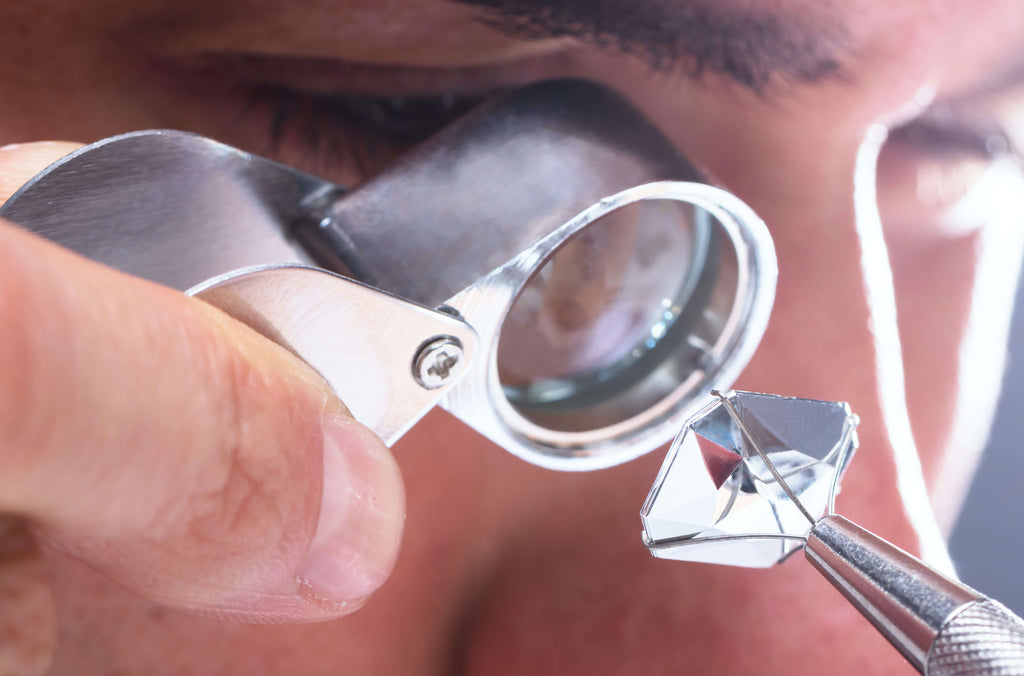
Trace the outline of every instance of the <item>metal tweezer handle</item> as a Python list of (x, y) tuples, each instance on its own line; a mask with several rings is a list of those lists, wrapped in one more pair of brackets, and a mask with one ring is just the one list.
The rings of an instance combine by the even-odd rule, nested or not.
[(1006, 676), (1024, 674), (1024, 621), (1002, 605), (935, 571), (913, 556), (840, 516), (830, 515), (818, 520), (806, 538), (805, 556), (924, 676)]

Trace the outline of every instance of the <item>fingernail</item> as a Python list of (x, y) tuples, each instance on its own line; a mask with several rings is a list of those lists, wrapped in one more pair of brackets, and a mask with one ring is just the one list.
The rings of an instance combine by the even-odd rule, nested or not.
[(405, 515), (404, 489), (398, 467), (386, 446), (364, 426), (345, 416), (327, 414), (324, 424), (324, 482), (319, 519), (312, 543), (299, 575), (299, 582), (303, 589), (321, 601), (342, 602), (363, 598), (377, 589), (391, 572), (397, 556)]

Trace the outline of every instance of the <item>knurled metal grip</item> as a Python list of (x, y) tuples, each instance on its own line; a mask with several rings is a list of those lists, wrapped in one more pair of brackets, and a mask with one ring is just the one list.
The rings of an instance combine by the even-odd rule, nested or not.
[(976, 601), (981, 595), (969, 588), (940, 574), (912, 555), (840, 516), (830, 515), (821, 519), (809, 532), (804, 552), (807, 558), (911, 663), (920, 673), (925, 673), (926, 660), (932, 645), (942, 629), (958, 610)]
[(808, 535), (804, 553), (810, 561), (924, 676), (1024, 676), (1024, 622), (1005, 607), (970, 588), (935, 571), (913, 556), (842, 517), (831, 515), (821, 518)]
[(998, 602), (984, 598), (964, 606), (949, 619), (940, 631), (928, 654), (925, 669), (926, 676), (1013, 676), (1024, 674), (1024, 621)]

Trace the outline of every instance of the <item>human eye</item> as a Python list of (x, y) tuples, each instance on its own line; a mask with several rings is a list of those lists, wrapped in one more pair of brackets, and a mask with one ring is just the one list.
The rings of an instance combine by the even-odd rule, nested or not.
[(983, 181), (995, 171), (1019, 171), (1022, 155), (1006, 110), (1007, 102), (1024, 100), (1023, 91), (1002, 93), (998, 96), (959, 97), (935, 102), (915, 118), (890, 130), (878, 162), (878, 186), (879, 204), (887, 235), (893, 245), (960, 235), (984, 224), (985, 215), (959, 213), (957, 219), (951, 216), (955, 207), (974, 191), (993, 189), (994, 181)]
[(457, 93), (405, 96), (378, 96), (351, 94), (310, 93), (278, 86), (256, 87), (247, 105), (248, 112), (266, 118), (267, 130), (273, 152), (279, 152), (283, 143), (299, 143), (303, 151), (315, 157), (348, 157), (362, 176), (374, 175), (395, 156), (425, 140), (485, 100), (492, 92), (473, 94)]
[(215, 77), (232, 79), (230, 86), (240, 92), (236, 106), (238, 119), (248, 130), (252, 141), (268, 155), (316, 173), (343, 174), (348, 181), (365, 179), (380, 172), (405, 152), (428, 138), (500, 90), (498, 86), (483, 86), (469, 90), (459, 87), (457, 82), (446, 83), (440, 75), (430, 90), (403, 82), (399, 72), (382, 73), (379, 82), (367, 83), (363, 73), (348, 82), (345, 77), (333, 77), (322, 82), (308, 77), (286, 78), (269, 63), (265, 73), (249, 68), (245, 73), (217, 72)]
[(196, 57), (177, 67), (190, 73), (178, 80), (201, 83), (203, 89), (229, 93), (229, 103), (219, 106), (219, 127), (207, 135), (326, 178), (351, 185), (381, 172), (402, 155), (486, 100), (505, 91), (557, 73), (548, 68), (540, 72), (531, 64), (436, 68), (368, 65), (337, 60), (273, 55), (217, 54)]

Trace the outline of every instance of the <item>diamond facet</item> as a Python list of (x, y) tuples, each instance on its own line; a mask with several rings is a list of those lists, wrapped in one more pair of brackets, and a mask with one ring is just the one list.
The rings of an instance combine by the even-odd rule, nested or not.
[(758, 446), (806, 509), (814, 516), (823, 515), (857, 446), (856, 418), (845, 403), (803, 399), (736, 391), (723, 395), (734, 410), (718, 399), (689, 420), (673, 443), (641, 511), (645, 543), (657, 557), (749, 567), (769, 567), (800, 547), (810, 525), (761, 456)]

